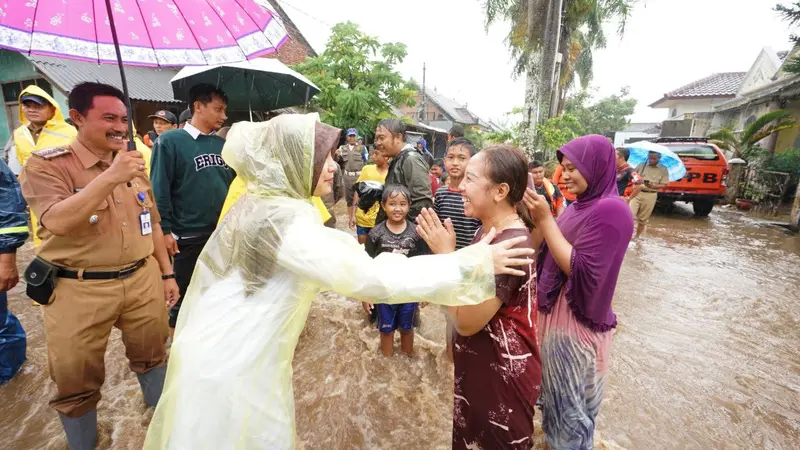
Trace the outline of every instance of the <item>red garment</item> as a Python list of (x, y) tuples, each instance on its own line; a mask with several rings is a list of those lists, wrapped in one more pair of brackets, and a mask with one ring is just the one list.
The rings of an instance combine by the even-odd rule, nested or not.
[(429, 175), (431, 182), (432, 193), (435, 197), (435, 194), (439, 187), (439, 183), (438, 178), (434, 175), (433, 174), (429, 174)]
[[(502, 275), (495, 277), (497, 297), (504, 303), (483, 330), (469, 337), (457, 335), (454, 346), (455, 375), (452, 449), (532, 449), (534, 405), (539, 394), (542, 375), (541, 359), (537, 342), (536, 272), (533, 265), (525, 269), (526, 275), (522, 277)], [(533, 243), (526, 229), (510, 229), (499, 233), (492, 243), (527, 235), (528, 240), (516, 246), (532, 248)], [(477, 242), (484, 233), (480, 228), (472, 242)]]
[(627, 163), (623, 166), (617, 168), (617, 182), (618, 190), (621, 190), (620, 195), (625, 198), (630, 197), (634, 186), (643, 184), (644, 182), (640, 175)]

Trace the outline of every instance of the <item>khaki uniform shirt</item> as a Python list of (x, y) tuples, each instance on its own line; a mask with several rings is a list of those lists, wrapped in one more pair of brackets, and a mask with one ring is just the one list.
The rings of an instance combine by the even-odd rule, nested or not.
[(340, 155), (337, 162), (341, 165), (343, 171), (352, 173), (361, 171), (364, 165), (363, 156), (365, 149), (363, 146), (355, 145), (351, 150), (348, 144), (340, 146)]
[[(81, 223), (66, 236), (55, 236), (44, 226), (39, 226), (38, 235), (43, 241), (36, 254), (45, 260), (62, 267), (95, 271), (116, 270), (132, 264), (153, 254), (154, 249), (152, 235), (141, 235), (140, 216), (144, 210), (150, 211), (152, 225), (160, 223), (160, 216), (156, 207), (150, 181), (144, 176), (133, 179), (129, 188), (125, 182), (117, 185), (109, 196), (99, 204), (89, 216), (82, 218)], [(53, 205), (79, 192), (109, 167), (80, 142), (76, 139), (66, 147), (69, 151), (57, 156), (61, 149), (48, 149), (35, 152), (23, 168), (20, 178), (23, 195), (37, 217), (47, 219), (46, 214)], [(140, 204), (137, 198), (139, 192), (145, 193), (144, 205)]]
[[(653, 184), (669, 184), (669, 179), (668, 170), (660, 164), (654, 167), (646, 163), (637, 167), (637, 172), (645, 182), (647, 181)], [(641, 192), (653, 193), (657, 191), (645, 186)]]

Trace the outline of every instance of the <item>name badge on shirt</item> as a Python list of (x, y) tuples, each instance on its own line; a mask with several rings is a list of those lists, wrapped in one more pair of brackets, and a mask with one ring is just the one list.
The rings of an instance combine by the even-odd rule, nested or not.
[(150, 213), (147, 211), (145, 211), (140, 214), (140, 229), (143, 236), (152, 234), (152, 230), (151, 217)]

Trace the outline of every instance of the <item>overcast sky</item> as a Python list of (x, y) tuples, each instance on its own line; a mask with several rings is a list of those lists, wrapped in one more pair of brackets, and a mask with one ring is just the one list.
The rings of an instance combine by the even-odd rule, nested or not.
[[(594, 83), (600, 95), (612, 94), (627, 85), (639, 103), (631, 120), (637, 122), (656, 122), (666, 118), (667, 110), (647, 107), (666, 92), (716, 72), (747, 71), (763, 46), (771, 46), (777, 51), (790, 49), (788, 37), (792, 30), (771, 10), (777, 0), (640, 0), (634, 9), (622, 38), (616, 34), (616, 25), (609, 25), (608, 48), (595, 51)], [(504, 41), (508, 29), (503, 23), (485, 31), (482, 0), (406, 0), (402, 1), (348, 0), (278, 0), (312, 46), (319, 52), (323, 51), (332, 25), (349, 20), (359, 24), (362, 30), (384, 42), (404, 42), (408, 48), (408, 57), (399, 69), (404, 75), (421, 81), (423, 62), (427, 63), (427, 85), (469, 106), (470, 110), (483, 117), (502, 119), (505, 112), (523, 104), (524, 79), (513, 80), (509, 53)]]

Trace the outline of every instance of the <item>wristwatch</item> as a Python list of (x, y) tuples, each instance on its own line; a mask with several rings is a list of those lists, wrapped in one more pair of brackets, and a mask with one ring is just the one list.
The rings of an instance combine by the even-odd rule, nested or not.
[(162, 280), (173, 279), (175, 279), (176, 278), (174, 273), (170, 274), (161, 276)]

